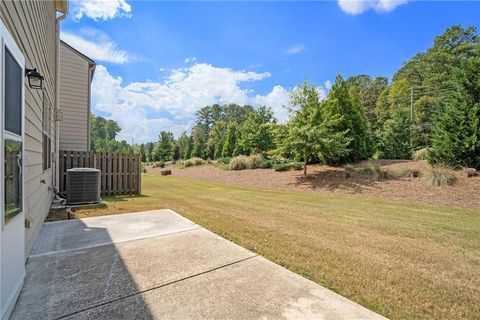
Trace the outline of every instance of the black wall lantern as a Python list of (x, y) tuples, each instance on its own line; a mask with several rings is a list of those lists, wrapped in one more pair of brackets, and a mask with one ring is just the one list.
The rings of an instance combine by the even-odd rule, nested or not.
[(27, 76), (28, 77), (29, 87), (33, 89), (42, 89), (44, 77), (38, 72), (36, 68), (32, 69), (25, 68), (25, 76)]

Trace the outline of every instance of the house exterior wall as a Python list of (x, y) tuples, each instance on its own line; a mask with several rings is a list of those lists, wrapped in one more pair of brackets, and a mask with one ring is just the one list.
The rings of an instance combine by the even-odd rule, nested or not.
[[(52, 111), (55, 110), (56, 92), (56, 50), (58, 43), (56, 28), (56, 10), (54, 1), (2, 1), (0, 3), (0, 17), (15, 40), (25, 58), (25, 64), (27, 68), (36, 67), (45, 78), (43, 91), (30, 89), (26, 80), (25, 83), (25, 118), (24, 163), (25, 167), (24, 176), (24, 206), (25, 218), (31, 222), (31, 227), (25, 230), (25, 252), (27, 257), (31, 249), (43, 222), (49, 211), (53, 195), (52, 187), (55, 164), (54, 162), (48, 170), (43, 170), (43, 105), (46, 96), (51, 103)], [(56, 153), (55, 146), (55, 123), (51, 118), (51, 126), (52, 152)]]
[(85, 151), (90, 151), (89, 117), (90, 109), (90, 86), (92, 73), (91, 71), (94, 66), (93, 61), (89, 60), (65, 43), (61, 41), (60, 46), (60, 72), (59, 101), (60, 109), (63, 115), (63, 119), (60, 123), (59, 140), (60, 146), (60, 150)]

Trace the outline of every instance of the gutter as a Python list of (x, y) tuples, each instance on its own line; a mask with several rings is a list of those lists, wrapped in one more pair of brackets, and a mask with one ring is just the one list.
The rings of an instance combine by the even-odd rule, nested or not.
[(59, 89), (60, 63), (60, 22), (65, 19), (68, 13), (68, 1), (62, 1), (64, 5), (63, 11), (62, 11), (60, 16), (56, 17), (56, 38), (55, 57), (56, 61), (55, 76), (55, 113), (54, 115), (55, 119), (54, 123), (55, 129), (55, 158), (54, 169), (54, 177), (52, 180), (52, 184), (54, 189), (58, 190), (59, 186), (59, 157), (60, 153), (59, 146), (59, 125), (57, 119), (57, 114), (59, 113), (60, 109), (59, 103), (60, 99)]
[(88, 101), (87, 130), (87, 151), (91, 152), (91, 122), (90, 120), (91, 116), (91, 84), (93, 80), (94, 72), (95, 72), (96, 64), (95, 62), (89, 64), (89, 75), (88, 96)]

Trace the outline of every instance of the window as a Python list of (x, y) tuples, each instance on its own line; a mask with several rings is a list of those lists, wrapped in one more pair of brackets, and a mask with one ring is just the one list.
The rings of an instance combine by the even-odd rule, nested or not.
[(43, 171), (47, 170), (51, 168), (51, 129), (51, 125), (52, 121), (51, 114), (52, 107), (48, 96), (44, 90), (43, 97)]
[(4, 198), (4, 223), (6, 224), (14, 217), (22, 212), (23, 200), (23, 184), (22, 159), (23, 139), (22, 135), (23, 131), (22, 125), (23, 109), (23, 68), (17, 60), (16, 56), (10, 51), (7, 45), (3, 46), (4, 62), (3, 66), (4, 76), (3, 88), (4, 96), (3, 111), (4, 118), (3, 129), (3, 133), (2, 137), (4, 146), (3, 150), (4, 162), (3, 182)]

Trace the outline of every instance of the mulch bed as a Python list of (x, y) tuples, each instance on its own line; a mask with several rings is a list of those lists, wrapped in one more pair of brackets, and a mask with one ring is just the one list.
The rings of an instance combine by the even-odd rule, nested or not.
[[(211, 165), (206, 165), (181, 169), (174, 167), (170, 167), (174, 176), (181, 176), (232, 185), (266, 189), (272, 189), (288, 191), (317, 192), (325, 194), (341, 194), (352, 195), (376, 199), (398, 200), (463, 207), (480, 208), (480, 176), (467, 178), (462, 171), (456, 172), (457, 180), (452, 187), (438, 188), (428, 187), (421, 177), (416, 178), (411, 176), (399, 178), (377, 179), (369, 175), (362, 174), (360, 169), (365, 163), (360, 163), (353, 166), (358, 169), (347, 179), (343, 168), (320, 165), (308, 165), (308, 174), (305, 178), (300, 171), (276, 172), (272, 169), (262, 169), (235, 171), (228, 171), (217, 168)], [(424, 172), (429, 167), (425, 161), (391, 161), (383, 160), (379, 162), (383, 168), (395, 170), (408, 170)], [(160, 168), (149, 168), (147, 172), (160, 173)]]

